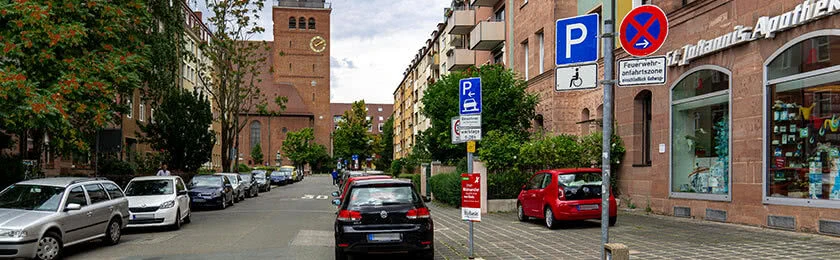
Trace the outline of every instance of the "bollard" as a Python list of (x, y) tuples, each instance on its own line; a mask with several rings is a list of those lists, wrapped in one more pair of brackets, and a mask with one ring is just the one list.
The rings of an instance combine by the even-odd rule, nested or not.
[(603, 260), (629, 260), (629, 250), (627, 246), (623, 244), (617, 243), (609, 243), (604, 245), (604, 249), (605, 253)]

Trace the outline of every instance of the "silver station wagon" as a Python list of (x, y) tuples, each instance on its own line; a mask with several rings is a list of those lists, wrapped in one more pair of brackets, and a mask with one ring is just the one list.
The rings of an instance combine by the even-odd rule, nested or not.
[(23, 181), (10, 186), (0, 192), (0, 258), (19, 258), (56, 259), (60, 258), (64, 247), (96, 239), (102, 239), (109, 245), (117, 244), (120, 240), (122, 230), (125, 226), (129, 217), (128, 202), (119, 186), (112, 181), (87, 178), (62, 178), (47, 178)]

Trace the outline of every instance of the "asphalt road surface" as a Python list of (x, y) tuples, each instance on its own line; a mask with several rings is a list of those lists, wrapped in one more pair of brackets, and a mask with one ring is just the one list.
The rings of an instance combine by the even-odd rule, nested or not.
[(126, 230), (119, 245), (107, 247), (98, 242), (91, 242), (67, 248), (65, 255), (67, 259), (262, 259), (334, 259), (333, 228), (335, 217), (335, 208), (331, 204), (333, 187), (329, 176), (310, 176), (301, 182), (285, 186), (273, 187), (271, 192), (261, 193), (259, 197), (246, 199), (225, 210), (195, 210), (192, 215), (192, 223), (184, 225), (181, 230), (173, 231), (162, 229), (146, 230)]

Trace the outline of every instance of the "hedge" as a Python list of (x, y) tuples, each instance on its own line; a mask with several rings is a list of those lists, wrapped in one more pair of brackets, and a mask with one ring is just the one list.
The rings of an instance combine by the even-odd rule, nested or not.
[(421, 178), (420, 174), (401, 174), (396, 178), (403, 179), (410, 179), (413, 184), (414, 185), (417, 192), (419, 193), (421, 189), (420, 184)]
[(514, 171), (509, 171), (494, 173), (490, 173), (488, 177), (488, 194), (487, 192), (488, 199), (514, 199), (518, 197), (521, 187), (526, 184), (531, 175), (531, 174), (521, 172), (513, 170)]
[(460, 207), (461, 187), (461, 180), (460, 173), (456, 172), (451, 173), (443, 173), (432, 176), (430, 180), (431, 190), (435, 199), (441, 202), (458, 207)]

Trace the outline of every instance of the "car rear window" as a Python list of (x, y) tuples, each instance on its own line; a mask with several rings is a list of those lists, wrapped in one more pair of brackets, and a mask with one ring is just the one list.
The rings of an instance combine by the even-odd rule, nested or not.
[(372, 187), (355, 187), (351, 189), (349, 200), (349, 207), (355, 207), (374, 206), (391, 205), (416, 203), (420, 200), (415, 195), (410, 186), (389, 186), (381, 187), (376, 186)]
[(558, 182), (559, 186), (564, 187), (580, 187), (584, 185), (596, 185), (600, 186), (602, 181), (601, 173), (593, 172), (588, 172), (586, 173), (564, 174), (558, 175)]
[(108, 193), (112, 199), (124, 197), (124, 195), (120, 189), (116, 184), (108, 183), (103, 183), (103, 185)]

